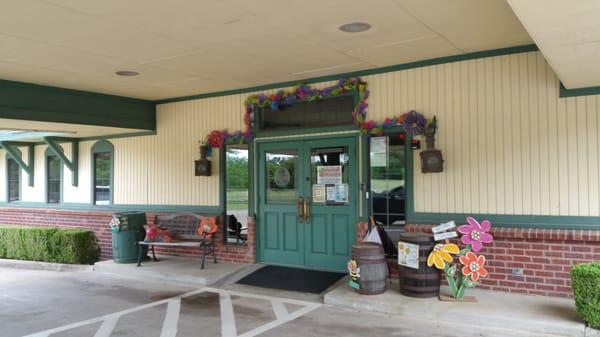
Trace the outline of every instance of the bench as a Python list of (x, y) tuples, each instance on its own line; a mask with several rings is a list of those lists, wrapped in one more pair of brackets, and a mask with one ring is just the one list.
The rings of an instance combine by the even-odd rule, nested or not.
[(213, 255), (214, 263), (218, 263), (215, 252), (215, 235), (202, 235), (198, 234), (198, 229), (201, 219), (205, 217), (192, 213), (177, 213), (166, 215), (159, 215), (155, 217), (154, 225), (169, 231), (173, 240), (169, 242), (138, 241), (138, 267), (141, 266), (143, 251), (143, 246), (148, 246), (152, 253), (153, 260), (158, 261), (155, 254), (154, 247), (173, 247), (196, 248), (202, 249), (202, 263), (201, 268), (204, 269), (206, 256), (209, 251)]

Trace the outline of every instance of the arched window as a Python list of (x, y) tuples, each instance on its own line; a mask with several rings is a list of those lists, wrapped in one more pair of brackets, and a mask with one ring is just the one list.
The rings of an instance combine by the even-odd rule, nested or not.
[(59, 157), (54, 154), (48, 147), (45, 152), (46, 164), (46, 199), (47, 203), (60, 204), (62, 201), (62, 191), (63, 169), (63, 165)]
[(92, 177), (92, 203), (95, 205), (110, 205), (113, 201), (113, 172), (114, 146), (106, 140), (100, 140), (93, 145), (91, 149), (91, 155), (92, 161), (91, 165)]
[(21, 199), (21, 190), (20, 186), (21, 176), (21, 170), (19, 166), (16, 161), (7, 154), (6, 155), (6, 168), (7, 190), (7, 202), (19, 202)]

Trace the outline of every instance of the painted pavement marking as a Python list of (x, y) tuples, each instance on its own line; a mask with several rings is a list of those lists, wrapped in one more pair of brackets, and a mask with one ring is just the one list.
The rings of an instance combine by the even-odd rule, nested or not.
[[(153, 302), (117, 312), (78, 322), (24, 336), (25, 337), (48, 337), (53, 334), (101, 322), (102, 323), (93, 337), (110, 337), (114, 330), (119, 320), (123, 316), (167, 303), (167, 309), (161, 332), (161, 337), (176, 337), (181, 307), (181, 299), (207, 292), (219, 294), (219, 308), (221, 316), (221, 337), (252, 337), (275, 328), (309, 313), (322, 306), (322, 304), (298, 300), (281, 298), (206, 287), (174, 297)], [(237, 329), (234, 310), (231, 296), (259, 299), (269, 301), (272, 309), (275, 314), (276, 319), (270, 322), (239, 335), (237, 333)], [(297, 305), (302, 307), (290, 314), (285, 307), (284, 303)]]
[(112, 315), (114, 316), (109, 317), (105, 320), (95, 334), (94, 337), (109, 337), (112, 333), (120, 317), (120, 316), (116, 315)]
[(168, 301), (167, 312), (163, 323), (162, 330), (160, 337), (176, 337), (177, 333), (177, 327), (180, 313), (181, 303), (181, 298), (175, 298)]
[(219, 291), (220, 301), (221, 325), (221, 337), (237, 337), (237, 331), (234, 312), (233, 305), (230, 294), (224, 291)]

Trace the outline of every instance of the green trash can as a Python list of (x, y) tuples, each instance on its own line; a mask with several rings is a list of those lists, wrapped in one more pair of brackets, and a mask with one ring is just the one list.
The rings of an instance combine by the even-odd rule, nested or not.
[[(146, 216), (145, 212), (120, 212), (114, 213), (110, 224), (112, 235), (112, 240), (113, 258), (116, 263), (133, 263), (137, 262), (138, 256), (138, 247), (137, 242), (144, 240), (145, 235), (145, 231), (143, 227), (147, 222)], [(144, 257), (147, 252), (147, 247), (143, 246), (144, 249), (142, 253)]]

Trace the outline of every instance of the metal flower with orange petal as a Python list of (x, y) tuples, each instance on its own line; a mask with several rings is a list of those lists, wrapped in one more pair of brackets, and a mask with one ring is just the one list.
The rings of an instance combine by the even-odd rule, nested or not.
[(460, 256), (459, 260), (463, 267), (461, 271), (464, 277), (470, 277), (471, 281), (477, 282), (480, 277), (487, 277), (488, 273), (484, 266), (486, 261), (485, 256), (482, 255), (478, 256), (471, 252), (467, 252), (465, 256)]

